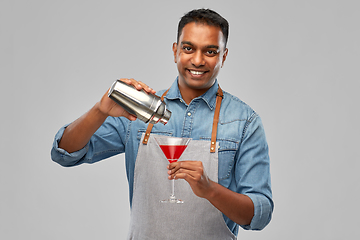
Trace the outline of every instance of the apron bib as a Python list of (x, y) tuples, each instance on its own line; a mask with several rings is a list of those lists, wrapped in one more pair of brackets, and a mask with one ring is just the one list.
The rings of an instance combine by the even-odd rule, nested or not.
[[(200, 240), (232, 240), (237, 238), (228, 228), (224, 220), (221, 212), (205, 199), (197, 197), (193, 192), (190, 186), (185, 180), (181, 179), (175, 181), (175, 196), (179, 199), (183, 200), (184, 204), (164, 203), (160, 203), (160, 200), (167, 199), (171, 192), (171, 182), (168, 178), (167, 169), (168, 161), (154, 138), (154, 134), (150, 134), (153, 125), (149, 123), (146, 133), (142, 135), (134, 170), (134, 177), (133, 194), (130, 227), (128, 235), (128, 239), (133, 240), (185, 240), (193, 239)], [(191, 140), (179, 160), (187, 160), (202, 161), (205, 171), (210, 179), (217, 182), (218, 180), (218, 145), (216, 141), (217, 128), (221, 103), (223, 95), (220, 85), (217, 94), (212, 131), (211, 141)], [(161, 97), (162, 101), (168, 90)]]
[[(175, 180), (175, 196), (185, 202), (183, 204), (163, 203), (159, 200), (168, 199), (171, 192), (171, 182), (168, 178), (167, 169), (168, 161), (160, 148), (154, 138), (154, 134), (150, 134), (146, 145), (140, 144), (135, 166), (133, 199), (132, 204), (130, 227), (128, 239), (135, 240), (170, 240), (172, 239), (177, 240), (202, 239), (206, 240), (213, 239), (219, 240), (236, 239), (234, 235), (228, 228), (224, 220), (221, 212), (205, 199), (197, 197), (193, 192), (189, 184), (184, 179)], [(217, 146), (214, 154), (209, 152), (210, 141), (192, 140), (187, 147), (179, 160), (193, 160), (202, 161), (205, 171), (210, 179), (217, 182), (218, 178), (218, 159)], [(144, 138), (145, 134), (141, 137)]]

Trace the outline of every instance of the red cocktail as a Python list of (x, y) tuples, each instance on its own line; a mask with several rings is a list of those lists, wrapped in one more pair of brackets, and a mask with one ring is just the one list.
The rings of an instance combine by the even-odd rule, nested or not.
[(179, 159), (185, 149), (186, 149), (187, 145), (159, 145), (166, 157), (170, 163), (175, 162)]

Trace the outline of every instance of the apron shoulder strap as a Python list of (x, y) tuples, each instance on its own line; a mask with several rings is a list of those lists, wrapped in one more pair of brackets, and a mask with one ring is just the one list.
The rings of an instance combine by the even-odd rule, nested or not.
[[(153, 124), (151, 123), (149, 123), (147, 129), (142, 143), (146, 145), (150, 136), (150, 133), (153, 127)], [(164, 101), (164, 98), (169, 90), (168, 88), (162, 95), (161, 98), (162, 101)]]
[(223, 92), (219, 85), (218, 88), (218, 90), (216, 96), (217, 94), (216, 100), (216, 104), (214, 116), (213, 123), (211, 139), (210, 151), (211, 153), (215, 153), (216, 149), (215, 150), (216, 145), (217, 127), (218, 127), (219, 117), (220, 112), (221, 102), (223, 98)]
[[(216, 144), (217, 128), (219, 120), (219, 118), (221, 103), (223, 96), (223, 92), (219, 85), (218, 90), (216, 96), (216, 103), (214, 115), (212, 130), (211, 139), (210, 151), (211, 153), (215, 153), (216, 149), (215, 150)], [(142, 143), (146, 145), (150, 136), (150, 133), (153, 127), (153, 123), (149, 123)], [(165, 91), (161, 98), (162, 102), (164, 99), (164, 98), (169, 90), (169, 89), (166, 91)]]

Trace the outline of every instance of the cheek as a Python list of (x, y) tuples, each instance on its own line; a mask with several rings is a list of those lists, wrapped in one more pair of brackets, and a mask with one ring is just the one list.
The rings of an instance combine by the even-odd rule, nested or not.
[(177, 61), (178, 66), (184, 66), (186, 64), (187, 58), (186, 60), (186, 55), (180, 54), (177, 56), (176, 62)]

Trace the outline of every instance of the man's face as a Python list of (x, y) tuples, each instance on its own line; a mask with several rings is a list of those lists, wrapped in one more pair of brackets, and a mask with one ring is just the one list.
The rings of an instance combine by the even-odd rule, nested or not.
[(185, 25), (179, 38), (179, 42), (173, 44), (174, 59), (179, 71), (179, 85), (188, 89), (206, 90), (212, 86), (227, 56), (227, 49), (225, 49), (225, 40), (220, 28), (201, 23), (192, 22)]

